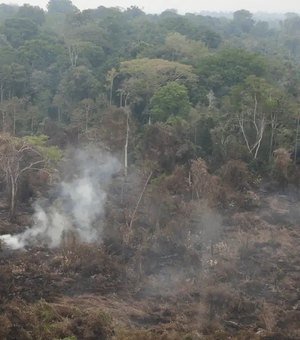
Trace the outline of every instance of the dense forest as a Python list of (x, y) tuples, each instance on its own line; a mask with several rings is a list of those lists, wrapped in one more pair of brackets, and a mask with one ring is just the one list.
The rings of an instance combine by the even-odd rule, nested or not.
[(45, 11), (37, 6), (0, 4), (0, 267), (0, 339), (106, 339), (127, 340), (268, 339), (300, 339), (300, 231), (299, 227), (300, 143), (300, 16), (294, 12), (274, 17), (262, 14), (258, 17), (243, 9), (226, 16), (213, 16), (189, 13), (181, 15), (171, 8), (158, 15), (147, 14), (135, 6), (126, 9), (101, 7), (81, 11), (68, 0), (50, 0)]

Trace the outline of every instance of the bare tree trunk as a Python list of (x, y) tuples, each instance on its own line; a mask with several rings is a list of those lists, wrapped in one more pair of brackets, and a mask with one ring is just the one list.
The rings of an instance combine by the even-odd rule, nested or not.
[(85, 119), (85, 133), (87, 133), (88, 129), (88, 113), (86, 110)]
[(6, 132), (6, 128), (5, 115), (5, 111), (4, 110), (0, 111), (2, 112), (2, 132), (5, 133)]
[(129, 133), (130, 129), (129, 122), (129, 110), (127, 107), (127, 102), (129, 95), (129, 93), (128, 92), (125, 99), (125, 103), (126, 121), (126, 138), (124, 152), (124, 174), (126, 178), (128, 174), (128, 151)]
[(244, 117), (242, 116), (243, 117), (238, 116), (238, 120), (239, 126), (240, 128), (245, 142), (248, 150), (250, 154), (252, 154), (250, 145), (244, 128)]
[(88, 104), (85, 108), (85, 132), (86, 134), (88, 130), (88, 126), (89, 116), (90, 107)]
[(13, 109), (13, 136), (17, 135), (16, 134), (16, 108), (14, 104)]
[(61, 121), (61, 108), (58, 106), (57, 108), (58, 120), (59, 124)]
[(140, 203), (142, 199), (148, 184), (153, 174), (153, 172), (152, 170), (148, 177), (145, 183), (142, 191), (140, 195), (134, 210), (132, 214), (129, 226), (130, 231), (132, 228), (135, 217), (136, 214), (139, 207)]
[(238, 122), (246, 145), (249, 152), (253, 157), (255, 159), (257, 158), (259, 150), (260, 150), (261, 144), (264, 134), (266, 124), (265, 121), (265, 117), (263, 116), (260, 120), (260, 126), (258, 125), (256, 115), (257, 114), (256, 109), (256, 103), (253, 115), (253, 120), (250, 122), (254, 125), (256, 133), (256, 138), (255, 142), (251, 145), (245, 130), (244, 124), (245, 120), (244, 116), (238, 116)]
[(261, 142), (262, 138), (259, 139), (261, 140), (259, 140), (255, 150), (254, 157), (254, 159), (257, 159), (258, 154), (261, 144)]
[(10, 196), (10, 202), (9, 217), (10, 221), (13, 221), (15, 217), (16, 210), (17, 192), (18, 187), (16, 179), (12, 176), (14, 175), (10, 175)]
[(112, 75), (110, 86), (110, 99), (109, 97), (110, 106), (112, 106), (112, 102), (113, 88), (113, 84), (114, 78)]
[(4, 99), (4, 86), (2, 82), (1, 81), (0, 90), (0, 103), (2, 103)]
[(68, 48), (69, 56), (71, 64), (72, 67), (76, 67), (77, 65), (78, 54), (78, 50), (76, 46), (74, 45), (69, 45)]
[(129, 132), (129, 112), (126, 108), (126, 113), (127, 117), (126, 118), (126, 138), (124, 152), (124, 174), (126, 178), (128, 174), (128, 150)]
[(111, 107), (112, 105), (113, 90), (114, 80), (117, 75), (117, 73), (115, 69), (114, 68), (108, 72), (106, 79), (110, 82), (109, 95), (109, 103)]
[(269, 151), (269, 160), (271, 160), (273, 154), (273, 150), (274, 138), (276, 126), (277, 125), (276, 122), (276, 115), (274, 115), (276, 114), (272, 115), (271, 122), (271, 133)]
[(297, 121), (296, 134), (295, 141), (295, 145), (294, 150), (295, 148), (294, 155), (294, 160), (295, 164), (297, 160), (298, 146), (299, 130), (300, 121), (300, 117), (298, 114)]
[(123, 94), (124, 93), (120, 92), (120, 100), (119, 107), (121, 108), (123, 105)]
[(31, 117), (31, 134), (33, 134), (34, 126), (34, 115), (32, 112)]

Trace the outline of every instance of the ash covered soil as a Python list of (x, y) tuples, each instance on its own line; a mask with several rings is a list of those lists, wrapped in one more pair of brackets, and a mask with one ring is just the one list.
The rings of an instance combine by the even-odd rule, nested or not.
[[(216, 242), (203, 246), (197, 253), (195, 249), (184, 249), (176, 245), (174, 240), (155, 240), (151, 246), (145, 247), (134, 253), (125, 245), (118, 247), (108, 244), (84, 244), (73, 238), (66, 239), (60, 248), (54, 249), (34, 247), (16, 251), (8, 249), (2, 244), (0, 255), (0, 339), (158, 339), (300, 339), (300, 213), (298, 196), (256, 192), (257, 198), (260, 202), (259, 208), (248, 211), (230, 211), (224, 218), (222, 235)], [(24, 226), (8, 224), (3, 216), (0, 227), (0, 233), (19, 232)], [(20, 220), (29, 220), (24, 214)]]

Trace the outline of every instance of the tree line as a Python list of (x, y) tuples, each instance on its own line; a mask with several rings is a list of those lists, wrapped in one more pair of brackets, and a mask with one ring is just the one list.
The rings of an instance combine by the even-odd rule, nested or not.
[[(49, 143), (62, 147), (71, 141), (104, 142), (115, 153), (119, 153), (123, 157), (125, 175), (132, 164), (149, 161), (159, 174), (169, 174), (179, 165), (186, 165), (199, 158), (205, 159), (212, 169), (217, 169), (231, 160), (238, 160), (246, 163), (251, 170), (264, 175), (274, 168), (278, 154), (277, 149), (292, 154), (286, 158), (290, 168), (297, 160), (299, 145), (299, 95), (300, 17), (294, 13), (287, 13), (283, 20), (266, 21), (258, 20), (247, 10), (236, 11), (232, 17), (215, 17), (193, 14), (179, 15), (175, 10), (167, 10), (159, 15), (150, 15), (135, 7), (125, 9), (100, 7), (81, 11), (68, 0), (50, 0), (46, 11), (36, 6), (0, 5), (0, 129), (4, 133), (19, 138), (29, 135), (49, 134)], [(289, 175), (283, 171), (280, 176), (286, 181)]]

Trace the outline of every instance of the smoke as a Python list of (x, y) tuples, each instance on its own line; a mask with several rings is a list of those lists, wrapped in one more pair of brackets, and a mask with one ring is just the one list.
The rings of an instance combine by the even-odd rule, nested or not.
[(55, 191), (57, 197), (53, 200), (40, 201), (35, 204), (35, 211), (33, 219), (33, 226), (20, 234), (14, 235), (3, 235), (0, 238), (9, 247), (13, 249), (19, 249), (29, 245), (44, 245), (52, 248), (59, 246), (64, 236), (69, 232), (73, 231), (82, 242), (91, 242), (96, 240), (101, 236), (103, 220), (107, 195), (106, 190), (111, 181), (113, 174), (120, 170), (120, 165), (116, 158), (95, 148), (91, 148), (84, 150), (72, 150), (64, 164), (64, 174), (65, 180), (60, 183)]

